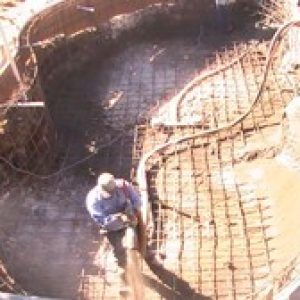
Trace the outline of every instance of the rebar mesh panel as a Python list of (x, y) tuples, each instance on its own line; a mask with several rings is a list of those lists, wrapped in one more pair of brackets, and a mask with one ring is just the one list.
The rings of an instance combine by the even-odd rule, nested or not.
[[(275, 234), (267, 221), (271, 214), (268, 199), (264, 196), (258, 196), (250, 179), (246, 182), (235, 169), (243, 161), (251, 160), (258, 157), (273, 157), (276, 153), (277, 144), (267, 138), (278, 132), (281, 119), (280, 111), (293, 95), (293, 89), (287, 77), (271, 70), (264, 90), (259, 101), (247, 118), (236, 126), (184, 142), (157, 153), (149, 160), (149, 180), (151, 199), (155, 217), (156, 231), (153, 242), (160, 251), (165, 251), (166, 255), (164, 266), (173, 273), (174, 278), (179, 278), (189, 283), (197, 293), (210, 296), (214, 299), (234, 299), (255, 298), (255, 294), (269, 283), (272, 264), (272, 253), (269, 244)], [(134, 155), (136, 160), (156, 146), (177, 138), (202, 132), (201, 127), (185, 126), (155, 128), (141, 126), (137, 128)], [(242, 80), (253, 88), (253, 96), (260, 86), (256, 78), (261, 72), (264, 60), (254, 54), (247, 63)], [(208, 113), (214, 114), (215, 110), (211, 108)]]

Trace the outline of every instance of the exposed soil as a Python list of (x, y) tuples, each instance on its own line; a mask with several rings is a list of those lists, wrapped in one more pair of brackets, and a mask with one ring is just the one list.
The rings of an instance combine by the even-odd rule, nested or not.
[(280, 272), (280, 266), (287, 265), (299, 254), (299, 245), (300, 235), (299, 230), (295, 230), (300, 227), (300, 221), (298, 217), (298, 213), (300, 206), (298, 199), (300, 188), (299, 184), (300, 174), (297, 170), (290, 169), (283, 165), (275, 159), (271, 160), (258, 160), (245, 165), (245, 170), (247, 170), (248, 174), (256, 174), (257, 185), (259, 194), (267, 194), (268, 198), (272, 200), (272, 207), (274, 214), (274, 227), (276, 231), (277, 238), (274, 241), (274, 248), (279, 249), (276, 256), (278, 261), (274, 266), (275, 273)]
[(3, 11), (8, 9), (12, 7), (14, 7), (20, 3), (21, 2), (25, 2), (25, 0), (0, 0), (0, 11)]

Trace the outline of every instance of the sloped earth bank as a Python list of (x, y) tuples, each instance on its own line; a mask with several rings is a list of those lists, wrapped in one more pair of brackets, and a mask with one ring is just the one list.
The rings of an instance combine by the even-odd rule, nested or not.
[(243, 164), (237, 171), (243, 176), (250, 178), (256, 182), (258, 197), (262, 195), (268, 195), (268, 198), (272, 200), (270, 204), (272, 208), (274, 217), (274, 228), (276, 228), (275, 235), (278, 237), (274, 240), (273, 247), (276, 252), (276, 258), (278, 260), (274, 266), (274, 272), (275, 274), (280, 271), (280, 266), (288, 265), (292, 259), (299, 255), (299, 249), (300, 233), (298, 229), (300, 224), (298, 215), (300, 204), (298, 199), (300, 190), (299, 182), (300, 178), (300, 172), (295, 170), (289, 169), (276, 159), (269, 160), (265, 159), (259, 159), (259, 160)]

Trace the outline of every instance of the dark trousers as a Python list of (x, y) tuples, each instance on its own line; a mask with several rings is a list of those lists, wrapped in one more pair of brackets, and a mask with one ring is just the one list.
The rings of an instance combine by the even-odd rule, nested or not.
[(113, 248), (113, 252), (115, 257), (116, 257), (117, 261), (119, 267), (124, 268), (126, 267), (126, 249), (123, 244), (123, 239), (125, 235), (126, 229), (126, 228), (116, 231), (113, 231), (107, 232), (107, 237), (109, 241)]
[(109, 241), (113, 248), (113, 252), (115, 257), (116, 257), (117, 261), (119, 267), (124, 268), (126, 267), (127, 259), (127, 249), (132, 249), (137, 246), (136, 245), (136, 229), (137, 228), (129, 226), (125, 228), (117, 231), (113, 231), (107, 232), (107, 237)]

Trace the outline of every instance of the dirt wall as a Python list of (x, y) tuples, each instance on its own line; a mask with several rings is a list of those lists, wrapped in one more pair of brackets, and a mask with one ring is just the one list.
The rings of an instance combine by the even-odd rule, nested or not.
[[(38, 57), (40, 76), (43, 82), (43, 87), (47, 90), (52, 89), (48, 85), (48, 81), (60, 77), (68, 76), (68, 73), (78, 70), (88, 61), (103, 59), (109, 54), (117, 49), (126, 47), (133, 39), (143, 39), (161, 35), (172, 35), (177, 33), (186, 34), (187, 31), (192, 31), (200, 33), (202, 27), (208, 27), (211, 23), (213, 12), (213, 7), (211, 1), (203, 1), (166, 1), (162, 4), (152, 4), (156, 1), (127, 1), (125, 4), (121, 1), (112, 2), (103, 7), (105, 1), (92, 3), (88, 7), (94, 7), (96, 11), (87, 17), (86, 13), (78, 10), (74, 14), (72, 24), (69, 20), (65, 27), (58, 28), (49, 35), (49, 30), (43, 30), (38, 32), (38, 39), (42, 39), (46, 42), (43, 47), (37, 47), (36, 52)], [(73, 13), (74, 7), (65, 7), (59, 14), (64, 15), (69, 8)], [(51, 20), (46, 17), (43, 21), (44, 26), (49, 26)], [(41, 33), (48, 32), (47, 36)]]
[[(214, 1), (204, 0), (164, 0), (160, 1), (154, 0), (104, 0), (98, 1), (94, 0), (86, 1), (74, 0), (61, 2), (46, 9), (31, 19), (20, 32), (17, 60), (18, 67), (23, 75), (23, 80), (27, 83), (31, 83), (32, 68), (36, 68), (36, 58), (34, 57), (35, 47), (47, 47), (47, 41), (55, 39), (58, 37), (64, 37), (67, 41), (73, 34), (79, 34), (89, 28), (93, 31), (103, 31), (103, 27), (110, 27), (109, 23), (114, 18), (112, 23), (114, 28), (119, 28), (123, 26), (129, 30), (134, 24), (138, 25), (142, 23), (147, 27), (155, 24), (154, 30), (156, 34), (176, 28), (182, 28), (195, 31), (200, 32), (202, 26), (207, 28), (213, 26), (215, 22), (215, 6)], [(249, 1), (239, 0), (233, 8), (234, 14), (234, 18), (237, 23), (245, 22), (245, 14), (254, 9), (253, 3), (256, 1)], [(9, 71), (7, 76), (2, 76), (0, 83), (1, 91), (0, 102), (9, 99), (12, 93), (17, 87), (6, 84), (11, 81), (12, 75)], [(57, 66), (57, 62), (61, 63), (63, 57), (56, 58), (51, 56), (52, 63)], [(70, 57), (74, 53), (68, 53)], [(150, 32), (145, 32), (146, 36)], [(28, 46), (33, 45), (32, 49)], [(50, 64), (47, 69), (51, 68)]]

